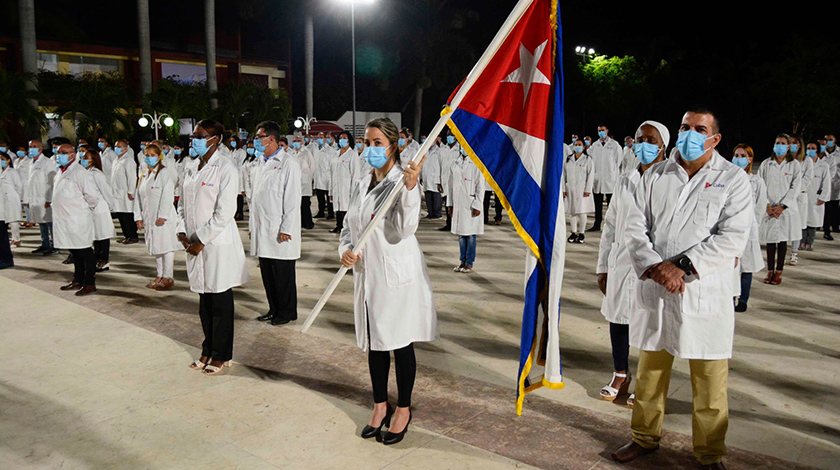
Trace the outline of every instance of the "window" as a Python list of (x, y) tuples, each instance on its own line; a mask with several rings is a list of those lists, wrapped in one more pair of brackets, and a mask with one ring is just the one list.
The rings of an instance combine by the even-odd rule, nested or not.
[(58, 72), (58, 58), (57, 54), (38, 53), (38, 69), (47, 71)]
[(162, 78), (171, 78), (178, 82), (187, 83), (197, 83), (206, 81), (206, 65), (181, 64), (162, 62), (161, 65)]
[(69, 73), (76, 75), (81, 75), (85, 73), (95, 73), (120, 72), (120, 60), (116, 59), (106, 58), (62, 55), (61, 59), (67, 59), (69, 67)]

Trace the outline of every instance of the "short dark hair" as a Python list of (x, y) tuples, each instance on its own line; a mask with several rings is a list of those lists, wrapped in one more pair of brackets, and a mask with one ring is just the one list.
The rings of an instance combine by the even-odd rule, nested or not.
[(197, 127), (200, 127), (206, 131), (210, 134), (214, 136), (219, 136), (219, 138), (223, 140), (225, 131), (223, 124), (215, 120), (211, 119), (205, 119), (200, 121), (197, 125)]
[(275, 142), (279, 143), (281, 140), (280, 128), (278, 123), (274, 121), (263, 121), (256, 126), (257, 130), (261, 128), (265, 130), (266, 135), (274, 138)]
[(278, 143), (285, 143), (288, 147), (288, 141), (286, 137), (284, 136), (283, 136), (279, 138)]
[(718, 134), (720, 130), (720, 124), (717, 115), (711, 110), (707, 107), (700, 105), (696, 105), (688, 108), (685, 112), (691, 112), (697, 114), (707, 114), (712, 116), (713, 120), (712, 129), (714, 134)]

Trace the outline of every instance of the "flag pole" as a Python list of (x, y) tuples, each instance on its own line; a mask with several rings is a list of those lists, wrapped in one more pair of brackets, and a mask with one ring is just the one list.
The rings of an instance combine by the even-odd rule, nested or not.
[[(498, 32), (469, 74), (449, 104), (450, 112), (442, 115), (418, 151), (411, 160), (417, 162), (425, 155), (448, 121), (451, 115), (477, 80), (523, 15), (535, 0), (519, 0), (519, 1)], [(405, 186), (404, 175), (401, 174), (396, 184), (387, 198), (373, 218), (367, 225), (358, 242), (352, 251), (357, 256), (379, 222), (394, 203), (400, 191)], [(306, 333), (314, 322), (328, 300), (349, 268), (342, 265), (308, 316), (301, 328), (301, 333)]]

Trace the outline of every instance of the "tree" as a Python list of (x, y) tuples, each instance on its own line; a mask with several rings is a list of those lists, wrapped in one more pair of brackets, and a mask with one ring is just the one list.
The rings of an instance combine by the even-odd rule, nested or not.
[(151, 110), (167, 114), (175, 120), (175, 124), (171, 127), (161, 129), (166, 137), (170, 139), (176, 139), (180, 134), (179, 119), (191, 118), (199, 120), (210, 114), (209, 101), (210, 95), (204, 83), (188, 83), (180, 82), (172, 78), (164, 78), (157, 82), (154, 91), (146, 97), (146, 101), (149, 105)]
[(152, 91), (152, 75), (151, 56), (150, 33), (149, 4), (149, 0), (137, 0), (138, 16), (139, 48), (139, 55), (141, 86), (140, 96), (144, 97)]
[(36, 135), (42, 129), (46, 127), (45, 115), (30, 105), (33, 100), (37, 102), (38, 95), (37, 91), (30, 88), (34, 81), (34, 76), (27, 74), (18, 75), (7, 71), (0, 67), (0, 140), (8, 140), (11, 135)]
[[(652, 92), (649, 85), (650, 79), (654, 72), (646, 64), (640, 63), (634, 56), (616, 57), (609, 57), (602, 55), (596, 55), (580, 66), (581, 71), (587, 91), (586, 95), (588, 111), (599, 119), (608, 119), (613, 122), (631, 126), (640, 110), (648, 108), (652, 99)], [(661, 63), (656, 66), (661, 67), (665, 65)]]
[(207, 86), (212, 98), (210, 104), (211, 109), (216, 109), (218, 105), (214, 94), (218, 91), (216, 75), (216, 38), (215, 15), (215, 0), (205, 0), (205, 40), (206, 58)]
[(291, 108), (285, 88), (271, 89), (250, 83), (243, 83), (227, 82), (214, 96), (219, 102), (218, 119), (229, 129), (236, 131), (240, 128), (251, 130), (259, 123), (266, 120), (276, 121), (280, 126), (283, 133), (288, 132), (288, 122), (291, 118)]

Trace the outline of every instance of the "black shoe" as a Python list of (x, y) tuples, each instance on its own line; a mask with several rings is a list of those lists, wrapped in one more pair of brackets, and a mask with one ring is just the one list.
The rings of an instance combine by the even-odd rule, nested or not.
[(396, 433), (386, 432), (383, 438), (383, 444), (388, 445), (392, 445), (398, 443), (402, 441), (408, 429), (412, 416), (410, 411), (409, 419), (405, 427), (402, 432)]
[(574, 243), (583, 244), (585, 239), (585, 235), (582, 233), (580, 233)]
[(33, 254), (38, 254), (43, 253), (43, 252), (48, 250), (48, 248), (42, 246), (30, 252)]
[(335, 220), (335, 216), (333, 215), (328, 215), (326, 218), (326, 220)]
[(319, 212), (319, 213), (313, 216), (313, 218), (324, 218), (324, 214)]
[(73, 255), (72, 253), (68, 255), (68, 257), (61, 263), (67, 265), (72, 264), (74, 263), (73, 259)]
[(585, 232), (598, 232), (601, 230), (600, 226), (594, 226), (589, 229), (585, 230)]
[(283, 318), (275, 315), (270, 321), (271, 325), (276, 326), (283, 325), (291, 322), (296, 320), (296, 318)]
[(340, 233), (341, 231), (342, 230), (337, 227), (333, 228), (335, 229), (330, 230), (330, 233)]
[(263, 322), (267, 321), (271, 321), (273, 319), (274, 315), (272, 312), (268, 312), (267, 314), (260, 316), (256, 318), (257, 320)]
[(361, 437), (365, 439), (376, 437), (378, 442), (382, 440), (380, 432), (383, 426), (389, 427), (390, 425), (391, 418), (393, 414), (393, 410), (389, 404), (387, 404), (387, 408), (386, 415), (381, 422), (380, 426), (375, 428), (369, 425), (365, 425), (361, 433)]
[(56, 254), (59, 254), (60, 252), (58, 249), (52, 248), (40, 253), (44, 256), (48, 256)]
[(445, 226), (438, 229), (440, 231), (451, 231), (451, 225), (445, 225)]
[(9, 268), (14, 267), (14, 263), (12, 262), (9, 263), (5, 262), (0, 262), (0, 270)]
[(101, 262), (97, 265), (96, 270), (96, 272), (102, 272), (107, 271), (110, 269), (109, 264), (109, 262), (105, 261), (107, 262)]
[(739, 302), (735, 308), (735, 312), (743, 312), (747, 311), (747, 304), (739, 301)]
[(573, 233), (568, 237), (567, 242), (570, 243), (575, 243), (577, 240), (578, 235), (577, 233)]
[(316, 226), (313, 224), (309, 225), (302, 227), (307, 230), (310, 230), (314, 228)]
[(830, 233), (826, 232), (823, 236), (824, 239), (829, 241), (833, 241), (834, 239)]

